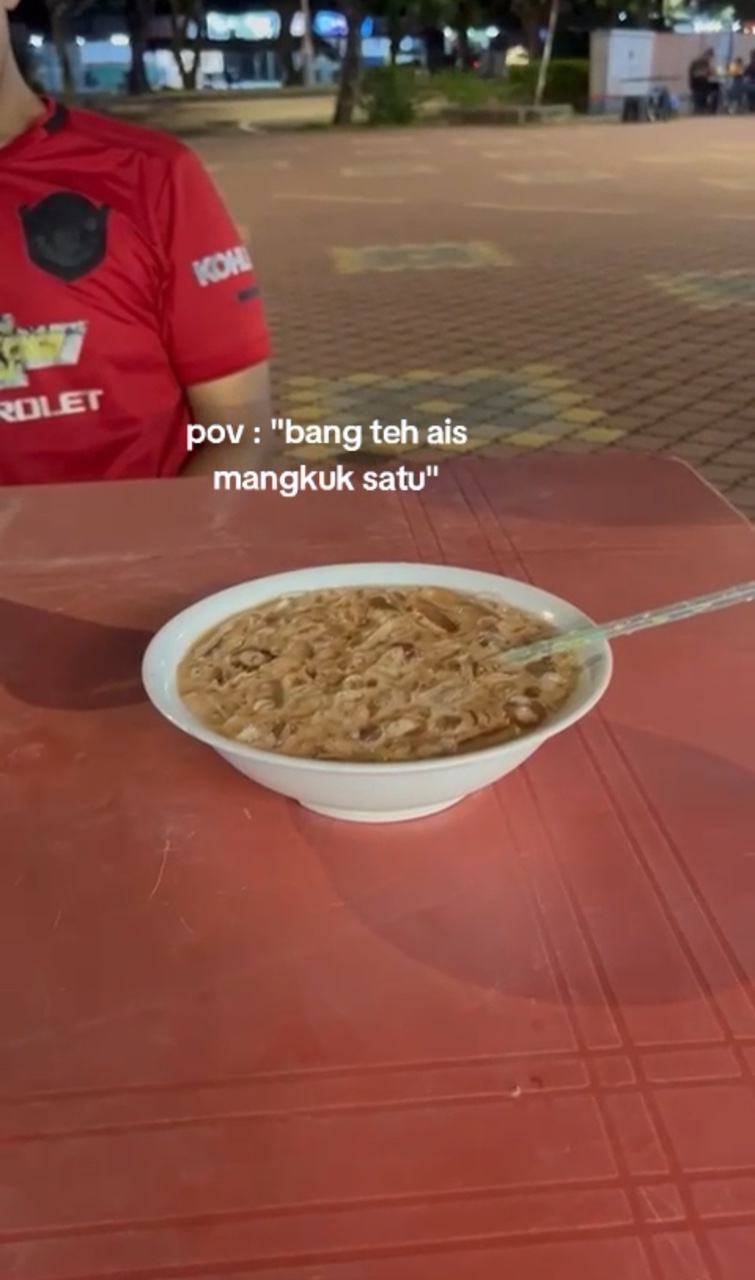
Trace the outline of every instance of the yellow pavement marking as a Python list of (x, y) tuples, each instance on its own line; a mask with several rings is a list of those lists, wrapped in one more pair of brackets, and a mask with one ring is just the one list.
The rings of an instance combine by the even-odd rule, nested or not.
[[(450, 141), (454, 147), (466, 147), (468, 151), (479, 151), (481, 147), (490, 146), (490, 134), (488, 128), (484, 128), (480, 134), (476, 137), (466, 138), (453, 138)], [(512, 147), (521, 146), (522, 138), (507, 137), (495, 139), (495, 146), (507, 146)], [(484, 150), (481, 155), (485, 155)]]
[(486, 367), (478, 367), (463, 372), (447, 376), (444, 380), (446, 384), (461, 387), (490, 378), (495, 378), (500, 376), (500, 370)]
[(484, 438), (479, 436), (475, 437), (468, 437), (466, 441), (460, 444), (455, 444), (440, 446), (428, 446), (439, 453), (444, 454), (451, 454), (471, 452), (484, 447), (490, 442)]
[(503, 436), (499, 442), (527, 448), (541, 448), (556, 442), (560, 438), (549, 433), (538, 432), (536, 429), (529, 431), (523, 431)]
[(293, 417), (299, 421), (300, 425), (321, 424), (328, 415), (325, 406), (321, 403), (308, 402), (303, 404), (299, 403), (295, 403), (291, 406), (291, 410), (284, 416)]
[(289, 391), (289, 398), (294, 401), (300, 402), (306, 404), (310, 404), (314, 403), (313, 396), (316, 395), (316, 386), (303, 386), (301, 387), (292, 387)]
[(639, 156), (635, 157), (635, 160), (640, 163), (678, 165), (699, 165), (700, 153), (696, 151), (694, 155), (685, 153), (679, 154), (658, 154)]
[(275, 193), (274, 198), (278, 200), (309, 201), (328, 203), (355, 203), (373, 205), (400, 205), (406, 202), (403, 197), (371, 197), (355, 195), (322, 195), (310, 193)]
[(708, 186), (731, 191), (751, 191), (755, 190), (755, 177), (749, 178), (702, 178), (701, 181)]
[(694, 166), (699, 168), (701, 163), (712, 162), (719, 164), (733, 163), (738, 164), (748, 164), (752, 162), (752, 156), (743, 151), (724, 155), (720, 146), (716, 145), (693, 154), (634, 157), (639, 163), (660, 164), (674, 166)]
[(572, 380), (558, 377), (547, 376), (538, 379), (538, 386), (544, 390), (560, 392), (564, 389), (572, 385)]
[(537, 378), (541, 376), (548, 376), (559, 373), (557, 366), (547, 364), (532, 363), (522, 367), (518, 372)]
[(577, 433), (577, 438), (584, 441), (595, 443), (610, 443), (626, 435), (626, 431), (602, 426), (595, 426), (589, 427)]
[(751, 276), (751, 272), (745, 269), (738, 269), (717, 273), (707, 278), (699, 278), (692, 273), (675, 276), (667, 275), (650, 275), (646, 277), (648, 283), (677, 299), (699, 310), (706, 311), (718, 311), (737, 308), (752, 309), (755, 305), (755, 289), (752, 299), (745, 297), (739, 298), (722, 296), (716, 292), (716, 284), (725, 280)]
[[(517, 411), (527, 413), (533, 418), (531, 428), (508, 432), (504, 412), (500, 425), (484, 427), (476, 423), (469, 424), (469, 439), (462, 445), (436, 446), (439, 457), (482, 450), (494, 439), (517, 448), (532, 450), (544, 449), (572, 439), (599, 447), (610, 446), (628, 433), (609, 425), (606, 414), (599, 409), (584, 407), (590, 396), (583, 391), (565, 391), (560, 388), (579, 386), (574, 380), (559, 375), (568, 371), (563, 366), (534, 362), (528, 365), (505, 369), (479, 366), (452, 375), (427, 368), (402, 370), (389, 376), (363, 370), (335, 379), (297, 377), (287, 380), (286, 389), (292, 400), (292, 415), (301, 422), (358, 420), (367, 412), (359, 396), (360, 387), (379, 396), (381, 382), (389, 383), (393, 396), (405, 386), (408, 413), (416, 415), (457, 415), (463, 419), (467, 405), (442, 397), (454, 387), (470, 387), (485, 380), (499, 380), (502, 397), (516, 397)], [(336, 448), (317, 445), (305, 445), (287, 450), (285, 455), (318, 463), (341, 452)], [(413, 451), (417, 446), (409, 442), (401, 446), (372, 445), (363, 453), (387, 458)], [(416, 390), (423, 384), (436, 384), (440, 396), (415, 403)], [(531, 404), (525, 391), (534, 399)]]
[[(569, 154), (562, 149), (551, 149), (549, 148), (536, 151), (537, 158), (557, 159), (562, 161), (570, 159)], [(494, 160), (502, 159), (506, 161), (511, 161), (511, 151), (487, 150), (481, 153), (484, 158)], [(533, 154), (535, 150), (533, 146)]]
[(420, 158), (428, 155), (428, 149), (423, 147), (408, 147), (400, 141), (394, 142), (384, 139), (375, 139), (370, 145), (359, 144), (352, 147), (352, 154), (357, 157), (369, 159), (377, 157), (382, 161), (396, 157)]
[(426, 413), (448, 415), (464, 408), (463, 404), (441, 400), (429, 400), (419, 404), (416, 407)]
[(416, 451), (419, 446), (413, 443), (405, 443), (393, 445), (389, 445), (373, 442), (371, 439), (362, 450), (354, 451), (353, 455), (355, 459), (364, 458), (366, 455), (370, 457), (377, 455), (389, 459), (395, 455), (409, 453)]
[[(409, 270), (460, 270), (475, 269), (487, 266), (507, 267), (513, 265), (510, 255), (493, 245), (485, 242), (438, 242), (363, 246), (359, 248), (335, 248), (331, 250), (336, 271), (340, 274), (351, 274), (371, 272), (401, 272)], [(455, 261), (441, 256), (450, 250), (458, 254)]]
[(603, 172), (596, 171), (558, 170), (537, 170), (502, 173), (498, 175), (503, 181), (524, 185), (578, 185), (611, 179), (613, 175)]
[(510, 162), (512, 158), (511, 151), (509, 150), (487, 150), (480, 153), (483, 158), (495, 161), (500, 160)]
[(285, 451), (286, 456), (313, 462), (322, 461), (337, 456), (341, 451), (337, 448), (329, 448), (324, 446), (314, 445), (305, 445), (294, 448)]
[(583, 424), (591, 424), (596, 423), (604, 419), (605, 414), (599, 411), (579, 408), (570, 408), (564, 410), (559, 416), (560, 420), (572, 423)]
[[(476, 150), (490, 144), (489, 137), (489, 130), (487, 126), (482, 126), (480, 134), (475, 137), (468, 137), (452, 139), (452, 145), (458, 147)], [(524, 140), (522, 137), (509, 136), (496, 139), (496, 145), (502, 145), (517, 146), (522, 144)], [(528, 143), (532, 140), (530, 134), (527, 139)]]
[(571, 407), (582, 403), (589, 398), (588, 395), (571, 392), (562, 392), (558, 391), (553, 393), (549, 396), (549, 400), (560, 406)]
[(424, 176), (438, 174), (438, 169), (428, 165), (419, 164), (415, 165), (398, 163), (394, 164), (386, 164), (380, 163), (372, 166), (356, 168), (348, 167), (341, 167), (340, 172), (341, 176), (347, 178), (375, 178), (380, 179), (389, 177)]
[(575, 216), (592, 215), (611, 215), (624, 216), (637, 214), (638, 210), (625, 208), (586, 207), (560, 206), (551, 205), (545, 206), (505, 202), (466, 202), (465, 207), (470, 209), (497, 210), (514, 213), (540, 213), (552, 215), (570, 214)]

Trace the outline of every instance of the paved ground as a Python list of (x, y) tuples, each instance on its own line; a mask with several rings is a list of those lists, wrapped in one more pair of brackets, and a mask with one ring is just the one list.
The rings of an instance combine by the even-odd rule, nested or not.
[[(269, 307), (276, 345), (276, 411), (303, 423), (399, 422), (402, 417), (422, 430), (449, 419), (468, 428), (466, 449), (505, 455), (540, 449), (591, 451), (616, 447), (669, 453), (686, 459), (748, 515), (755, 517), (755, 269), (752, 246), (755, 227), (755, 117), (645, 126), (586, 123), (562, 128), (423, 130), (394, 132), (251, 134), (196, 143), (251, 242)], [(297, 456), (317, 459), (338, 451), (308, 445)], [(407, 456), (438, 462), (438, 451), (408, 449)]]

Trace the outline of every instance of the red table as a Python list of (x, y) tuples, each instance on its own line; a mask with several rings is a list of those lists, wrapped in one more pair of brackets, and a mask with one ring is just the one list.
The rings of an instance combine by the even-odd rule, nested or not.
[(261, 790), (161, 721), (141, 697), (137, 664), (148, 634), (183, 605), (245, 577), (335, 560), (421, 558), (530, 578), (604, 618), (755, 577), (752, 528), (680, 463), (620, 456), (542, 458), (507, 467), (471, 461), (446, 466), (424, 495), (228, 496), (191, 481), (6, 491), (0, 496), (3, 692), (0, 696), (0, 806), (3, 1005), (0, 1280), (162, 1280), (752, 1280), (755, 1255), (755, 612), (743, 608), (619, 642), (615, 682), (599, 713), (544, 748), (524, 770), (444, 815), (391, 829), (334, 824)]

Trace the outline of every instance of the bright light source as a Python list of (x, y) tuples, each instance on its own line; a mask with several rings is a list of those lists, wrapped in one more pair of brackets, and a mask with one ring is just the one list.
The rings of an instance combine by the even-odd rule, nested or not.
[(77, 46), (81, 47), (85, 45), (85, 39), (82, 37), (76, 37), (75, 42)]
[(109, 43), (115, 46), (119, 46), (124, 47), (129, 45), (130, 41), (128, 36), (123, 34), (114, 34), (109, 38)]
[(492, 39), (496, 37), (499, 33), (498, 28), (493, 26), (491, 26), (486, 29), (485, 34), (488, 39)]
[(44, 42), (42, 37), (38, 35), (31, 35), (29, 39), (29, 43), (31, 47), (39, 49), (43, 47)]

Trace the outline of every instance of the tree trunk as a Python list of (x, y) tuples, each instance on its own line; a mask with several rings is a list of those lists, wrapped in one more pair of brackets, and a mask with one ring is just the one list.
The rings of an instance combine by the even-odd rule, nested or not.
[(155, 10), (155, 0), (132, 0), (125, 8), (125, 20), (129, 36), (131, 51), (131, 62), (127, 77), (127, 87), (130, 95), (140, 95), (149, 93), (151, 89), (146, 70), (145, 59), (147, 48), (149, 26)]
[(388, 31), (390, 46), (390, 66), (396, 66), (402, 38), (402, 15), (396, 4), (391, 4), (388, 14)]
[(201, 51), (198, 47), (190, 45), (189, 47), (184, 47), (183, 53), (188, 53), (188, 59), (185, 63), (182, 56), (181, 60), (183, 88), (189, 91), (196, 91), (198, 78), (200, 58)]
[(530, 60), (535, 61), (539, 60), (541, 53), (540, 26), (539, 22), (536, 17), (529, 17), (524, 24), (525, 43)]
[(291, 31), (291, 25), (298, 7), (296, 0), (282, 0), (278, 9), (281, 20), (280, 34), (276, 43), (276, 52), (281, 65), (281, 76), (283, 86), (289, 86), (297, 84), (301, 78), (296, 69), (294, 62), (296, 43)]
[(338, 93), (334, 117), (334, 125), (348, 125), (352, 123), (354, 112), (357, 106), (361, 68), (361, 28), (362, 16), (361, 5), (354, 3), (344, 3), (343, 9), (348, 25), (345, 53), (343, 59)]
[(60, 4), (52, 4), (50, 8), (50, 22), (52, 39), (59, 65), (61, 79), (62, 91), (65, 96), (73, 96), (76, 91), (76, 87), (70, 53), (69, 44), (70, 31), (66, 16)]
[(469, 39), (469, 29), (473, 24), (472, 7), (468, 0), (459, 0), (455, 26), (457, 37), (457, 44), (461, 68), (465, 70), (471, 69), (474, 60)]
[[(192, 91), (196, 89), (201, 55), (204, 43), (206, 26), (206, 17), (203, 0), (170, 0), (171, 47), (184, 91)], [(192, 36), (187, 35), (190, 23), (196, 29)]]
[(515, 0), (514, 10), (519, 20), (523, 33), (525, 46), (531, 60), (536, 61), (540, 59), (541, 49), (540, 32), (543, 16), (541, 5), (537, 0)]

